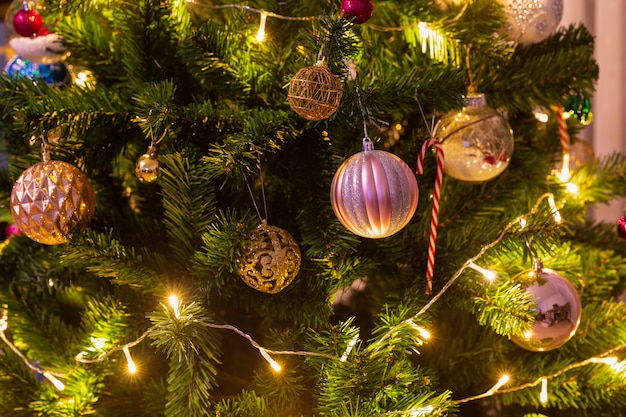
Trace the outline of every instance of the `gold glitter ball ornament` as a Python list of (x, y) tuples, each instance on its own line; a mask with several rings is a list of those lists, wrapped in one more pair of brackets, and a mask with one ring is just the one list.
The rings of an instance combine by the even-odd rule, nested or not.
[(156, 154), (156, 150), (154, 146), (150, 146), (146, 154), (144, 154), (137, 160), (135, 168), (135, 174), (139, 181), (143, 183), (151, 183), (155, 182), (158, 178), (159, 170), (159, 165), (158, 160)]
[(288, 98), (290, 106), (296, 113), (309, 120), (316, 121), (328, 118), (338, 110), (341, 100), (343, 88), (341, 80), (329, 70), (327, 65), (323, 61), (319, 61), (316, 65), (304, 68), (298, 71), (295, 76), (291, 79), (289, 89)]
[(65, 243), (69, 235), (75, 230), (84, 230), (93, 216), (95, 208), (95, 197), (93, 189), (86, 176), (77, 168), (65, 162), (50, 160), (45, 161), (34, 165), (24, 171), (14, 184), (11, 195), (11, 213), (17, 227), (27, 236), (33, 240), (44, 244), (53, 245)]
[(301, 265), (301, 253), (298, 245), (294, 238), (285, 230), (274, 226), (269, 226), (264, 222), (250, 235), (249, 244), (242, 248), (241, 253), (237, 260), (239, 275), (247, 285), (259, 291), (271, 294), (275, 294), (281, 291), (291, 283), (298, 273)]

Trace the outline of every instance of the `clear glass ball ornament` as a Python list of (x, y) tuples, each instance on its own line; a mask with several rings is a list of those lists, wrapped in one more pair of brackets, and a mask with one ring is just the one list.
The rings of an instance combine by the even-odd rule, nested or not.
[(498, 176), (508, 167), (514, 146), (514, 138), (512, 130), (506, 118), (500, 113), (487, 105), (485, 94), (470, 94), (465, 101), (465, 107), (460, 111), (449, 112), (442, 117), (434, 128), (433, 136), (441, 142), (445, 157), (444, 170), (447, 175), (458, 180), (470, 183), (480, 183), (488, 181)]

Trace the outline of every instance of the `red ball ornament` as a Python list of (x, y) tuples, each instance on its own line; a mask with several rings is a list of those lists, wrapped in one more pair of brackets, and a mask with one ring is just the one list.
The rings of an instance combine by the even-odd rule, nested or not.
[(620, 238), (624, 240), (626, 240), (626, 216), (622, 216), (617, 222), (617, 232)]
[(352, 156), (342, 164), (334, 176), (331, 186), (331, 203), (336, 216), (346, 228), (357, 235), (368, 238), (382, 238), (387, 237), (399, 231), (410, 221), (417, 207), (419, 195), (417, 182), (413, 173), (406, 163), (396, 156), (386, 151), (374, 150), (371, 140), (366, 137), (363, 141), (363, 151)]
[(31, 37), (36, 36), (44, 28), (42, 15), (38, 11), (30, 9), (25, 4), (24, 9), (20, 9), (15, 15), (13, 19), (13, 27), (16, 33), (25, 37)]
[(370, 19), (373, 13), (374, 7), (372, 0), (342, 0), (341, 9), (342, 14), (346, 16), (354, 18), (354, 22), (360, 24), (365, 22)]

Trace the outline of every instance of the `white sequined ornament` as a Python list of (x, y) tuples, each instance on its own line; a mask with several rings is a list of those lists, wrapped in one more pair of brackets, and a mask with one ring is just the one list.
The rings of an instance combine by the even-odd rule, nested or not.
[(504, 7), (507, 18), (507, 22), (504, 26), (504, 33), (508, 39), (520, 44), (528, 44), (540, 42), (555, 32), (562, 19), (564, 4), (563, 0), (500, 0)]

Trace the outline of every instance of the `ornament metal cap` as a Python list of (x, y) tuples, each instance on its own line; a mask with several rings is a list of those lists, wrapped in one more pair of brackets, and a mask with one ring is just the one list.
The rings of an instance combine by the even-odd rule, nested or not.
[(485, 94), (481, 93), (470, 93), (464, 98), (465, 107), (483, 107), (487, 105), (487, 102)]
[(533, 262), (533, 271), (537, 274), (538, 274), (542, 273), (543, 267), (544, 267), (543, 262), (540, 258), (536, 258)]

